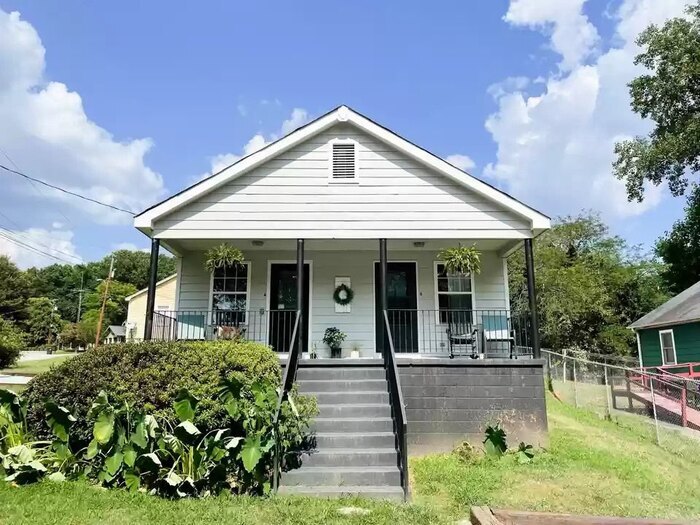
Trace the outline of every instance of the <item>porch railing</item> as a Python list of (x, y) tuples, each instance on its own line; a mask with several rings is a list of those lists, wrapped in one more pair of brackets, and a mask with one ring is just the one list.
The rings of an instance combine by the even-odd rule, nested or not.
[(530, 320), (528, 315), (516, 314), (504, 309), (463, 309), (436, 310), (390, 309), (386, 311), (387, 321), (396, 353), (417, 353), (456, 356), (466, 356), (476, 358), (514, 358), (532, 355)]
[(404, 402), (396, 360), (393, 338), (387, 310), (384, 310), (383, 317), (388, 343), (384, 348), (383, 356), (389, 389), (390, 399), (396, 434), (397, 448), (399, 453), (401, 473), (401, 482), (405, 500), (409, 500), (408, 444), (407, 446), (407, 420)]
[(268, 344), (278, 351), (288, 351), (292, 333), (295, 326), (297, 312), (293, 310), (251, 310), (179, 310), (154, 312), (152, 335), (152, 340), (208, 340), (244, 338), (248, 340)]
[(275, 440), (275, 448), (272, 485), (274, 492), (277, 492), (279, 485), (279, 478), (282, 466), (282, 459), (280, 455), (279, 419), (281, 415), (282, 405), (293, 385), (297, 372), (300, 355), (300, 346), (294, 344), (297, 338), (301, 313), (300, 311), (295, 311), (295, 319), (288, 347), (296, 351), (290, 351), (284, 371), (275, 414), (273, 421), (273, 425)]

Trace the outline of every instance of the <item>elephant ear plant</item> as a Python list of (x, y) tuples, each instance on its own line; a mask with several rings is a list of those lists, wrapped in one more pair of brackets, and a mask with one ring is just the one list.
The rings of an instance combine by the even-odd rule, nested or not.
[(17, 393), (0, 388), (0, 473), (5, 481), (23, 484), (35, 482), (46, 476), (53, 481), (63, 481), (67, 474), (73, 477), (80, 473), (80, 463), (77, 456), (72, 450), (69, 443), (69, 430), (76, 419), (68, 410), (49, 401), (45, 403), (47, 421), (54, 435), (54, 441), (35, 441), (27, 430), (26, 415), (26, 403)]
[(480, 253), (475, 246), (462, 246), (461, 244), (458, 246), (441, 250), (438, 255), (438, 258), (443, 261), (446, 270), (448, 274), (459, 274), (463, 275), (470, 274), (479, 274), (481, 269)]

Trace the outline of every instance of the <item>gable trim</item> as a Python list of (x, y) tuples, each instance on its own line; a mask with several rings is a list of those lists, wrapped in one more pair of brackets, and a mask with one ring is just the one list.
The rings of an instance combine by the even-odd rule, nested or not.
[(426, 150), (414, 144), (393, 132), (345, 106), (340, 106), (273, 143), (225, 168), (217, 173), (157, 204), (137, 215), (134, 220), (135, 227), (147, 233), (153, 228), (153, 224), (157, 219), (178, 209), (189, 202), (206, 194), (261, 165), (272, 158), (322, 132), (338, 122), (350, 122), (366, 133), (392, 146), (401, 152), (450, 179), (454, 182), (498, 203), (518, 215), (530, 221), (532, 230), (544, 230), (550, 228), (550, 218), (491, 185), (472, 176)]

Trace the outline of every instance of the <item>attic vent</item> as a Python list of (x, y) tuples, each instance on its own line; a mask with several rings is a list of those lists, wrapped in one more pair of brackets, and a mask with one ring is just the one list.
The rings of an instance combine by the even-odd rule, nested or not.
[(334, 143), (332, 146), (332, 180), (348, 180), (355, 179), (356, 175), (355, 143)]

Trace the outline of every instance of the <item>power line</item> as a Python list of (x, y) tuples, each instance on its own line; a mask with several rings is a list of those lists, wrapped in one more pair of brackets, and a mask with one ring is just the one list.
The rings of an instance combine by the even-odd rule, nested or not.
[(28, 180), (33, 181), (48, 187), (78, 198), (118, 211), (129, 214), (133, 216), (136, 214), (128, 210), (109, 204), (94, 199), (48, 183), (39, 179), (34, 178), (19, 171), (0, 164), (0, 167), (8, 172), (18, 175)]
[(9, 234), (15, 238), (19, 238), (28, 244), (34, 243), (34, 247), (38, 247), (52, 251), (72, 258), (79, 262), (82, 262), (82, 258), (74, 254), (69, 253), (47, 245), (43, 244), (27, 235), (23, 232), (15, 231), (8, 229), (0, 225), (0, 230), (4, 231), (7, 235)]
[[(14, 167), (18, 172), (21, 168), (14, 161), (4, 149), (0, 148), (0, 150), (7, 159)], [(27, 179), (28, 183), (31, 185), (34, 190), (38, 194), (42, 197), (46, 196), (37, 185), (31, 180)], [(69, 224), (74, 225), (70, 218), (64, 213), (59, 209), (55, 209)]]
[(35, 247), (18, 240), (12, 237), (1, 231), (0, 232), (0, 238), (4, 239), (18, 246), (23, 248), (36, 254), (42, 255), (71, 265), (76, 263), (57, 256), (43, 251)]

